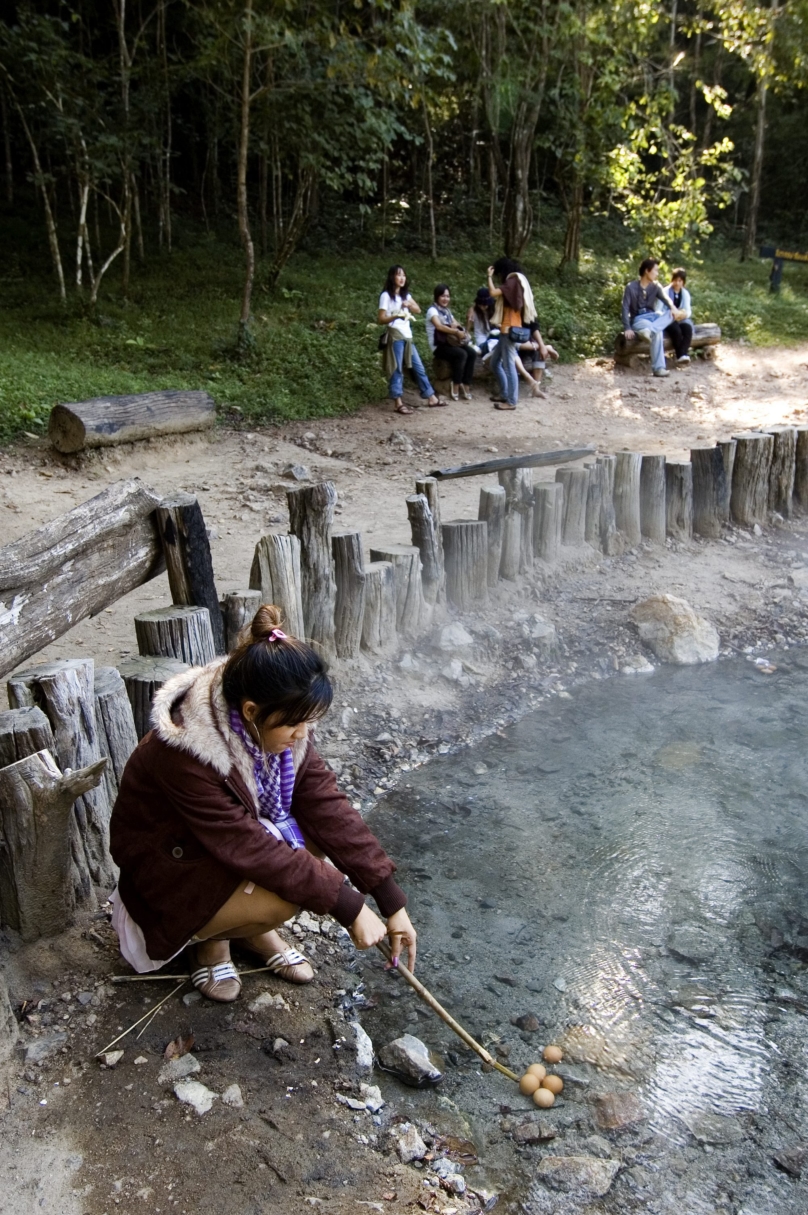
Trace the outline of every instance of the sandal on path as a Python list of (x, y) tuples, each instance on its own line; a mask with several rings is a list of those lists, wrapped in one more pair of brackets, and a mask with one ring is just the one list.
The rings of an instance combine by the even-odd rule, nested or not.
[(260, 958), (269, 971), (294, 984), (305, 984), (311, 982), (314, 977), (314, 972), (308, 959), (296, 949), (289, 947), (282, 951), (276, 952), (268, 957), (248, 943), (245, 938), (236, 942), (240, 947)]
[(513, 404), (507, 401), (499, 401), (494, 404), (494, 408), (501, 411), (511, 411), (516, 409), (516, 405)]
[(449, 402), (444, 398), (440, 396), (437, 396), (435, 401), (427, 402), (428, 408), (443, 407), (448, 406)]
[(212, 965), (198, 965), (196, 969), (191, 972), (191, 980), (193, 984), (205, 997), (218, 1002), (234, 1002), (240, 994), (242, 985), (232, 961), (228, 961)]
[(411, 407), (403, 403), (400, 405), (394, 407), (394, 412), (405, 415), (412, 415), (415, 411)]

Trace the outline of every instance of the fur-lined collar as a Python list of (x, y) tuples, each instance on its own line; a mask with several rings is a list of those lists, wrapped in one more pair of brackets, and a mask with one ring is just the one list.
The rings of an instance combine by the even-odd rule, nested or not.
[[(230, 726), (229, 717), (230, 707), (224, 697), (222, 689), (222, 674), (226, 659), (221, 658), (202, 668), (192, 668), (172, 677), (155, 693), (151, 715), (151, 724), (157, 737), (167, 744), (189, 753), (201, 762), (209, 765), (224, 778), (234, 767), (257, 801), (257, 793), (253, 771), (253, 762), (246, 749)], [(294, 744), (292, 751), (295, 773), (299, 768), (308, 748), (308, 740), (303, 740)]]

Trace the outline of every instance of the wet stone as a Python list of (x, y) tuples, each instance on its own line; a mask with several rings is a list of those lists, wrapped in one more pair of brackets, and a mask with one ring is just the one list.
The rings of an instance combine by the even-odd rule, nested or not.
[(683, 925), (672, 932), (667, 939), (667, 949), (673, 956), (682, 960), (697, 963), (709, 961), (713, 958), (718, 950), (718, 943), (700, 927)]
[(589, 1156), (546, 1156), (539, 1163), (536, 1170), (537, 1177), (549, 1187), (564, 1192), (576, 1191), (587, 1197), (601, 1197), (608, 1192), (620, 1167), (618, 1161), (602, 1160)]
[(531, 1013), (527, 1013), (511, 1019), (511, 1024), (523, 1031), (530, 1033), (536, 1032), (540, 1027), (540, 1023), (537, 1017)]
[(646, 1111), (640, 1101), (633, 1092), (614, 1092), (599, 1095), (594, 1101), (594, 1119), (599, 1130), (622, 1130), (646, 1119)]
[(525, 1122), (515, 1128), (512, 1132), (513, 1141), (521, 1146), (528, 1146), (549, 1141), (556, 1138), (556, 1129), (547, 1121), (540, 1120), (535, 1122)]
[(379, 1060), (382, 1067), (395, 1073), (408, 1084), (418, 1087), (427, 1084), (437, 1084), (442, 1078), (442, 1074), (430, 1059), (428, 1049), (421, 1040), (410, 1034), (404, 1034), (387, 1045), (379, 1052)]
[(800, 1143), (781, 1150), (774, 1155), (773, 1159), (777, 1166), (794, 1177), (800, 1177), (808, 1154), (808, 1143)]
[(744, 1138), (744, 1132), (740, 1123), (732, 1117), (699, 1112), (682, 1115), (682, 1119), (695, 1138), (704, 1144), (713, 1145), (722, 1145), (736, 1143)]

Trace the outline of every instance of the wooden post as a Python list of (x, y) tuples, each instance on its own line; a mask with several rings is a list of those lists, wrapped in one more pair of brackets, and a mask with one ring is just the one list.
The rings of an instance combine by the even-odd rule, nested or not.
[(585, 544), (586, 534), (586, 514), (589, 480), (589, 471), (585, 469), (560, 468), (556, 472), (556, 481), (564, 485), (564, 516), (562, 528), (562, 544), (566, 546), (579, 546)]
[(718, 446), (707, 448), (691, 449), (693, 513), (693, 532), (711, 538), (719, 538), (722, 530), (723, 505), (727, 497), (727, 487), (722, 448)]
[(114, 805), (125, 766), (138, 741), (132, 710), (124, 682), (118, 670), (113, 667), (95, 668), (94, 677), (94, 690), (96, 721), (101, 755), (108, 760), (104, 775), (110, 806)]
[[(440, 605), (445, 604), (446, 594), (446, 583), (440, 500), (439, 483), (435, 477), (430, 476), (415, 481), (415, 495), (421, 494), (426, 498), (431, 516), (434, 530), (434, 541), (436, 548), (436, 562), (440, 578), (440, 584), (435, 602)], [(413, 534), (413, 543), (421, 549), (422, 561), (426, 572), (426, 564), (422, 547)]]
[(418, 635), (421, 625), (428, 613), (422, 590), (420, 553), (416, 546), (405, 546), (389, 545), (382, 548), (370, 548), (370, 562), (390, 562), (394, 569), (394, 583), (396, 599), (396, 630), (399, 635), (413, 638)]
[(53, 734), (47, 716), (36, 705), (0, 712), (0, 767), (4, 767), (40, 750), (54, 750)]
[(301, 590), (302, 580), (301, 575), (300, 542), (296, 536), (271, 533), (262, 537), (257, 543), (250, 574), (250, 588), (260, 590), (260, 602), (280, 607), (284, 618), (283, 629), (294, 637), (302, 639), (305, 635)]
[[(14, 709), (38, 704), (48, 717), (53, 733), (56, 760), (62, 770), (92, 766), (102, 757), (95, 717), (94, 667), (92, 659), (74, 659), (45, 663), (16, 673), (7, 683), (9, 703)], [(109, 819), (111, 810), (105, 785), (98, 782), (75, 803), (73, 853), (75, 863), (74, 882), (80, 901), (92, 901), (92, 885), (111, 888), (116, 872), (109, 851)]]
[(642, 535), (658, 544), (664, 544), (666, 536), (666, 500), (665, 455), (644, 455), (642, 458), (640, 480), (640, 521)]
[(204, 666), (213, 661), (215, 654), (209, 614), (206, 608), (176, 605), (137, 614), (134, 619), (138, 650), (141, 656), (156, 656), (174, 658), (193, 666)]
[(206, 608), (209, 613), (215, 654), (226, 653), (223, 621), (214, 579), (210, 545), (200, 505), (194, 494), (181, 492), (162, 500), (157, 511), (173, 604)]
[[(514, 578), (517, 573), (525, 573), (533, 566), (533, 486), (532, 469), (525, 467), (516, 467), (498, 471), (499, 484), (506, 491), (506, 511), (504, 548), (507, 552), (507, 566), (509, 570), (515, 566), (515, 573), (506, 572), (506, 564), (501, 565), (502, 577)], [(509, 522), (510, 516), (515, 516), (518, 524)], [(515, 560), (510, 556), (514, 552)]]
[(616, 466), (616, 458), (613, 454), (597, 457), (597, 466), (601, 469), (602, 483), (602, 499), (600, 523), (601, 545), (603, 553), (610, 556), (618, 554), (623, 548), (623, 540), (617, 529), (614, 502), (614, 490)]
[(808, 427), (799, 427), (797, 431), (795, 470), (794, 498), (804, 512), (808, 510)]
[(72, 807), (78, 800), (86, 800), (99, 785), (107, 762), (104, 758), (63, 775), (48, 750), (42, 750), (0, 769), (0, 831), (4, 845), (0, 853), (0, 919), (29, 943), (39, 937), (61, 934), (72, 922), (76, 905), (71, 882)]
[(231, 653), (237, 647), (239, 637), (243, 629), (250, 624), (261, 605), (263, 601), (260, 589), (254, 589), (250, 588), (230, 591), (226, 593), (221, 605), (225, 631), (225, 641), (227, 652)]
[(781, 514), (786, 519), (791, 518), (793, 511), (793, 493), (795, 480), (797, 433), (796, 427), (782, 426), (775, 426), (766, 431), (773, 437), (773, 448), (769, 484), (768, 508)]
[(723, 461), (725, 486), (720, 505), (720, 518), (723, 523), (728, 523), (730, 519), (730, 506), (732, 481), (736, 449), (737, 445), (734, 439), (716, 443), (721, 450)]
[(640, 484), (642, 457), (639, 453), (621, 451), (616, 454), (614, 489), (614, 503), (616, 527), (624, 536), (629, 547), (634, 548), (641, 542), (640, 501)]
[(603, 488), (603, 469), (596, 461), (584, 463), (584, 467), (588, 473), (588, 483), (585, 513), (585, 541), (597, 549), (601, 548), (600, 520), (601, 520)]
[(328, 481), (287, 491), (290, 516), (290, 530), (301, 542), (301, 594), (305, 632), (307, 639), (319, 646), (327, 655), (335, 652), (334, 616), (336, 588), (332, 572), (331, 540), (330, 536), (337, 493), (335, 486)]
[(541, 482), (534, 488), (534, 555), (547, 563), (554, 563), (558, 558), (561, 542), (564, 507), (564, 485), (558, 482)]
[(334, 562), (336, 591), (335, 606), (335, 644), (337, 656), (341, 658), (352, 659), (359, 655), (366, 598), (366, 584), (361, 532), (340, 531), (332, 534), (332, 550)]
[(693, 529), (693, 471), (691, 463), (666, 463), (665, 468), (666, 487), (666, 526), (668, 535), (674, 540), (685, 541), (692, 539)]
[(768, 523), (769, 480), (774, 442), (772, 435), (756, 432), (747, 432), (733, 436), (737, 444), (731, 498), (731, 515), (737, 522), (747, 526), (762, 525)]
[(515, 581), (519, 575), (522, 538), (522, 526), (520, 516), (513, 512), (506, 512), (503, 522), (503, 537), (499, 572), (500, 578), (510, 581)]
[(498, 580), (503, 547), (505, 512), (506, 514), (506, 491), (502, 485), (481, 488), (478, 512), (478, 519), (487, 523), (488, 550), (487, 576), (489, 587), (496, 586)]
[(487, 524), (483, 521), (454, 520), (442, 525), (443, 544), (445, 556), (446, 586), (448, 600), (462, 611), (469, 610), (475, 603), (487, 601), (488, 594), (487, 571)]
[(365, 588), (366, 592), (361, 641), (362, 648), (372, 654), (381, 656), (390, 653), (397, 645), (396, 624), (396, 602), (393, 564), (387, 561), (369, 563), (365, 568)]
[(427, 604), (433, 607), (443, 602), (445, 595), (445, 581), (442, 540), (431, 511), (427, 497), (421, 494), (407, 496), (406, 502), (412, 537), (413, 545), (419, 549), (421, 559), (423, 592)]
[(118, 669), (124, 681), (132, 710), (137, 735), (140, 740), (151, 728), (150, 720), (152, 701), (155, 693), (173, 676), (189, 669), (188, 664), (175, 659), (152, 656), (127, 659), (121, 662)]

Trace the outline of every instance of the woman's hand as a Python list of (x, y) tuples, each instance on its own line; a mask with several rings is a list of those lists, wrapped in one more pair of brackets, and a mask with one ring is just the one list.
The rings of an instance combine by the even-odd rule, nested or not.
[(494, 269), (493, 264), (487, 268), (487, 273), (489, 281), (493, 279)]
[(389, 917), (387, 923), (387, 934), (390, 940), (392, 961), (387, 967), (396, 967), (402, 948), (407, 948), (407, 963), (409, 971), (414, 972), (416, 959), (416, 947), (417, 935), (406, 911), (402, 908)]
[(359, 914), (348, 930), (351, 938), (356, 948), (363, 951), (377, 944), (384, 939), (389, 931), (382, 920), (367, 905), (363, 905)]

